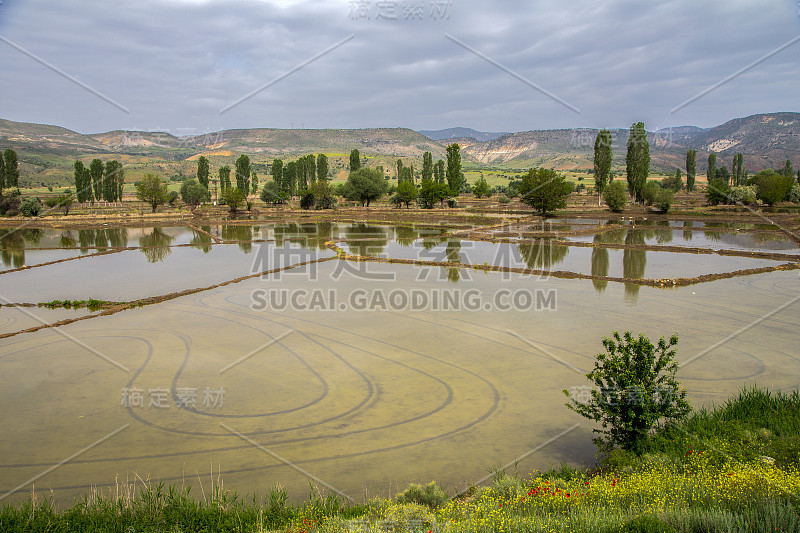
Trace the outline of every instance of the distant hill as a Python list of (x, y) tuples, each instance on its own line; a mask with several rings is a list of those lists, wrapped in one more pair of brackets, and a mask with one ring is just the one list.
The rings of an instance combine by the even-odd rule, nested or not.
[[(686, 149), (693, 148), (697, 150), (698, 172), (705, 172), (707, 155), (713, 151), (718, 155), (718, 165), (730, 166), (734, 155), (739, 152), (743, 153), (749, 170), (757, 171), (767, 167), (774, 168), (782, 167), (787, 158), (800, 163), (800, 113), (779, 112), (734, 119), (716, 127), (707, 129), (690, 126), (667, 128), (648, 133), (651, 155), (651, 169), (665, 171), (684, 166)], [(486, 142), (477, 142), (465, 147), (464, 152), (468, 157), (487, 165), (507, 164), (538, 165), (556, 168), (582, 168), (576, 164), (590, 168), (597, 129), (576, 128), (565, 130), (542, 130), (514, 133)], [(624, 165), (628, 129), (612, 129), (614, 165)]]
[(508, 132), (485, 132), (477, 131), (473, 129), (464, 127), (455, 127), (439, 130), (421, 130), (418, 132), (433, 140), (439, 141), (457, 138), (472, 139), (484, 142), (493, 140), (508, 134)]
[[(405, 128), (342, 129), (234, 129), (187, 137), (178, 137), (162, 132), (115, 131), (85, 135), (57, 126), (16, 122), (0, 119), (0, 149), (13, 148), (19, 153), (22, 176), (32, 183), (62, 183), (70, 181), (74, 159), (119, 159), (133, 172), (159, 172), (172, 176), (191, 175), (197, 158), (202, 155), (211, 156), (215, 165), (231, 164), (233, 158), (244, 152), (262, 166), (275, 157), (287, 159), (311, 153), (327, 153), (338, 158), (337, 169), (345, 169), (347, 155), (354, 147), (364, 156), (378, 158), (375, 163), (393, 168), (394, 159), (421, 160), (424, 151), (431, 151), (435, 159), (445, 158), (446, 146), (454, 142), (461, 144), (464, 161), (483, 167), (525, 168), (544, 166), (562, 170), (592, 168), (593, 146), (598, 130), (587, 128), (527, 131), (515, 133), (482, 132), (462, 127), (418, 132)], [(690, 125), (663, 129), (648, 134), (651, 150), (651, 169), (655, 172), (671, 172), (684, 166), (686, 149), (697, 149), (698, 173), (704, 173), (708, 152), (718, 153), (718, 165), (730, 166), (734, 153), (743, 152), (748, 170), (752, 172), (768, 167), (781, 168), (787, 158), (800, 168), (800, 113), (779, 112), (734, 119), (714, 128), (701, 128)], [(612, 130), (614, 163), (617, 168), (624, 168), (628, 128)]]

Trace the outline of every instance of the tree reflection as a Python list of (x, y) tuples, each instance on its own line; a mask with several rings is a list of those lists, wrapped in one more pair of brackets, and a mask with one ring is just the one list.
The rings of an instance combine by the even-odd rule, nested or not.
[(201, 226), (200, 229), (207, 233), (195, 231), (197, 230), (192, 229), (193, 233), (193, 238), (189, 241), (189, 245), (206, 253), (211, 252), (213, 239), (210, 234), (211, 226)]
[(142, 236), (139, 241), (142, 253), (146, 256), (148, 262), (155, 263), (163, 260), (172, 253), (170, 245), (175, 238), (165, 233), (161, 228), (156, 227), (151, 234)]
[[(633, 279), (640, 279), (644, 277), (646, 266), (646, 250), (642, 249), (625, 249), (623, 253), (623, 277)], [(635, 245), (645, 245), (645, 235), (641, 232), (633, 231), (629, 231), (624, 244)], [(639, 290), (640, 285), (625, 283), (625, 294), (635, 300)]]
[(683, 238), (686, 242), (690, 242), (693, 237), (693, 232), (690, 228), (694, 227), (693, 221), (684, 221), (683, 227), (686, 228), (683, 232)]
[(518, 244), (518, 251), (528, 267), (535, 270), (543, 270), (550, 271), (554, 266), (563, 262), (569, 252), (569, 247), (561, 244), (554, 244), (553, 239), (539, 239), (530, 244)]
[(245, 254), (249, 254), (252, 250), (252, 242), (248, 242), (253, 240), (253, 227), (250, 225), (223, 225), (221, 231), (222, 239), (226, 241), (237, 241), (237, 245)]
[[(595, 276), (608, 276), (610, 263), (609, 256), (609, 252), (607, 248), (595, 246), (592, 251), (591, 263), (591, 273)], [(592, 282), (597, 292), (603, 292), (607, 287), (608, 282), (604, 280), (593, 279)], [(594, 238), (594, 243), (603, 243), (602, 236), (598, 234)]]
[(398, 226), (395, 230), (395, 238), (397, 243), (402, 246), (407, 247), (411, 245), (417, 239), (419, 234), (413, 227), (407, 226)]
[(4, 266), (10, 266), (14, 268), (18, 268), (25, 265), (25, 240), (22, 234), (22, 230), (10, 229), (0, 229), (0, 245), (2, 245), (2, 251), (1, 255)]
[(326, 249), (325, 243), (332, 240), (337, 240), (333, 237), (338, 231), (338, 225), (329, 222), (313, 223), (305, 223), (301, 224), (290, 222), (291, 223), (278, 224), (274, 226), (274, 233), (275, 243), (277, 247), (283, 247), (288, 242), (300, 244), (301, 247), (309, 249), (315, 248)]
[(372, 226), (365, 224), (353, 224), (345, 229), (345, 235), (346, 239), (358, 239), (347, 243), (352, 254), (364, 256), (378, 256), (382, 254), (388, 243), (389, 238), (383, 228)]
[[(461, 252), (462, 245), (460, 240), (454, 239), (447, 241), (445, 253), (447, 262), (450, 263), (462, 263)], [(460, 268), (448, 268), (447, 277), (448, 281), (453, 282), (459, 282), (461, 275)]]

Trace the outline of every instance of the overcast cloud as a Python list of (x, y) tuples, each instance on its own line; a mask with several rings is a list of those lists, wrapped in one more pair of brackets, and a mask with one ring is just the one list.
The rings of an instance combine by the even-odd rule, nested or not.
[[(406, 127), (425, 130), (464, 126), (486, 131), (520, 131), (545, 128), (624, 127), (643, 119), (649, 129), (688, 124), (709, 127), (739, 116), (776, 111), (800, 111), (800, 41), (675, 113), (671, 109), (799, 35), (798, 0), (645, 1), (559, 0), (530, 1), (444, 0), (291, 1), (199, 0), (76, 1), (2, 0), (0, 7), (0, 37), (55, 66), (127, 109), (128, 113), (56, 73), (5, 42), (0, 42), (0, 117), (18, 121), (56, 124), (85, 133), (118, 129), (159, 130), (185, 134), (248, 127), (311, 128)], [(349, 41), (226, 112), (220, 110), (350, 36)], [(576, 108), (578, 113), (451, 40), (449, 35)]]

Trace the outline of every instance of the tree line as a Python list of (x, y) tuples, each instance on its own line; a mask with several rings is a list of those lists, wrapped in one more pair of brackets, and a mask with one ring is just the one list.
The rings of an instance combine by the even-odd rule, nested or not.
[(92, 202), (103, 200), (114, 203), (122, 200), (125, 178), (123, 165), (115, 160), (108, 161), (104, 164), (100, 159), (94, 158), (87, 168), (82, 161), (76, 160), (74, 164), (74, 180), (78, 202)]

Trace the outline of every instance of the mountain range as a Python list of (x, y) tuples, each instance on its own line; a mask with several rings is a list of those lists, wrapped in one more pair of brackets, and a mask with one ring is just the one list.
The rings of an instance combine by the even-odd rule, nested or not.
[[(460, 143), (464, 160), (477, 167), (523, 168), (545, 166), (560, 169), (584, 169), (592, 167), (593, 144), (598, 130), (591, 128), (536, 130), (512, 133), (483, 132), (461, 127), (433, 131), (402, 128), (340, 129), (234, 129), (189, 136), (175, 136), (165, 132), (115, 131), (93, 134), (80, 134), (64, 127), (0, 120), (0, 149), (13, 148), (18, 152), (20, 161), (30, 172), (63, 174), (70, 172), (73, 160), (97, 157), (103, 159), (118, 158), (124, 162), (173, 161), (191, 161), (202, 155), (224, 159), (247, 153), (256, 161), (267, 161), (277, 157), (287, 159), (309, 153), (348, 154), (354, 147), (364, 155), (377, 157), (388, 163), (394, 157), (421, 161), (424, 151), (431, 151), (435, 159), (445, 157), (445, 147), (454, 142)], [(707, 154), (714, 152), (718, 157), (718, 166), (729, 165), (736, 153), (743, 152), (748, 170), (757, 171), (767, 167), (778, 168), (788, 159), (800, 167), (800, 112), (775, 112), (734, 119), (713, 128), (682, 126), (648, 132), (652, 171), (669, 172), (676, 168), (684, 168), (686, 149), (697, 149), (698, 172), (705, 172)], [(614, 165), (624, 167), (628, 129), (612, 129)]]

